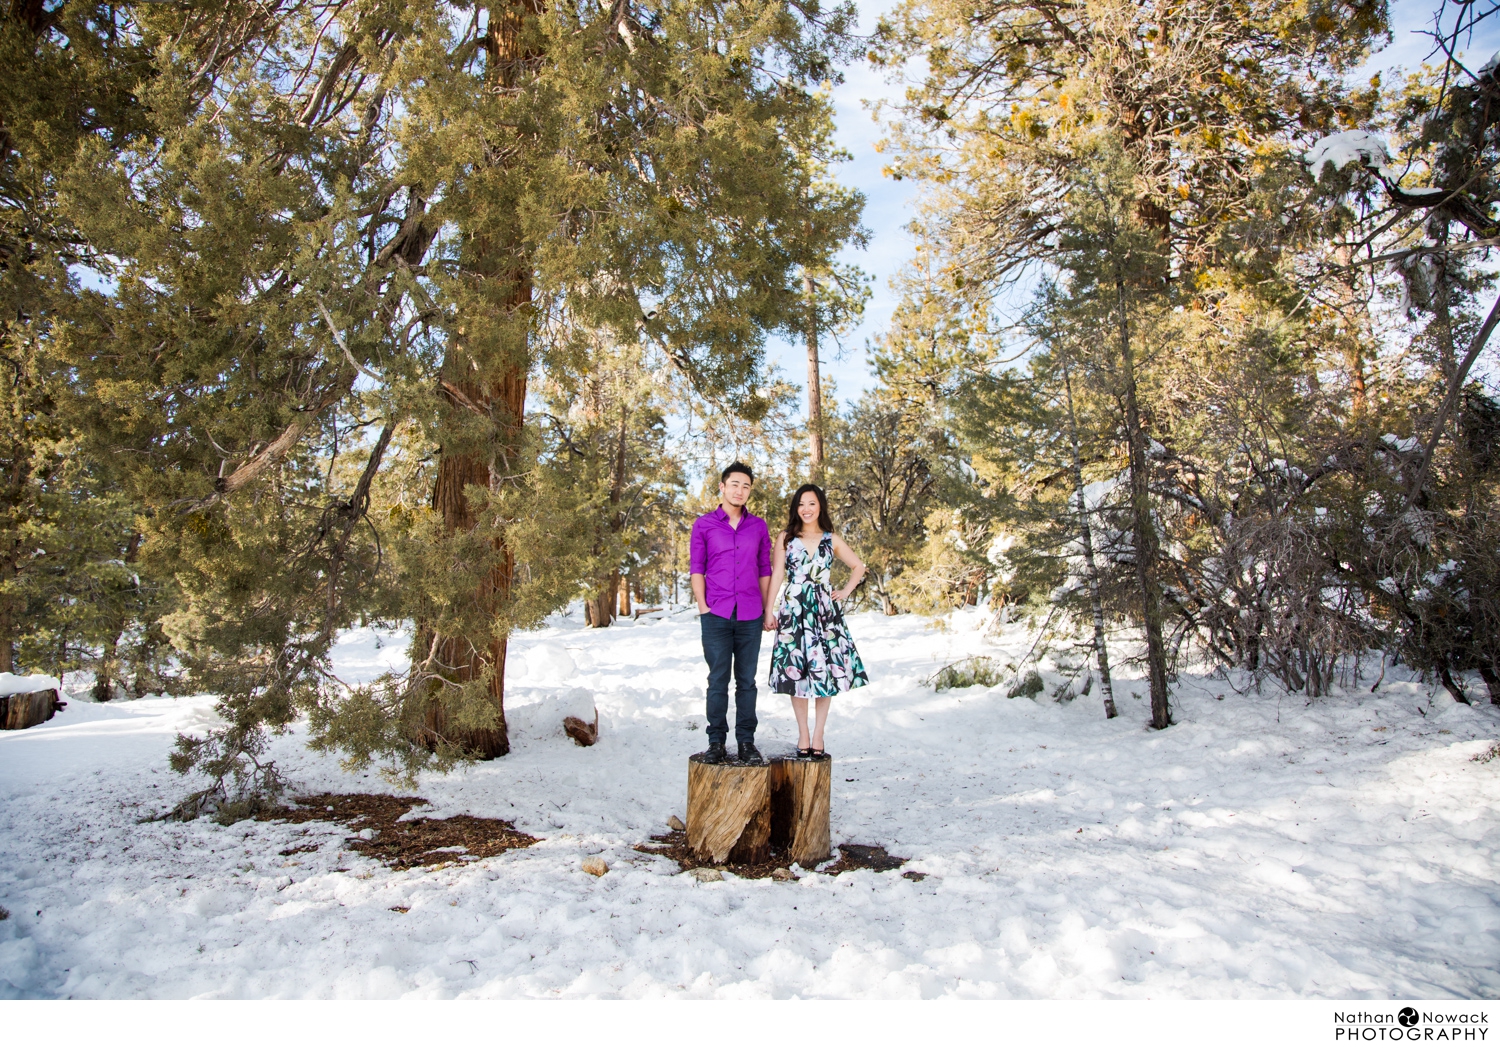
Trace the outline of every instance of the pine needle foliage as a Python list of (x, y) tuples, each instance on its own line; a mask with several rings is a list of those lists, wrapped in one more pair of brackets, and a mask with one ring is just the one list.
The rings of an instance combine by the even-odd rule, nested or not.
[[(858, 194), (809, 191), (825, 177), (831, 112), (827, 87), (851, 52), (852, 9), (809, 2), (567, 4), (282, 0), (266, 5), (11, 6), (0, 41), (10, 71), (0, 101), (4, 197), (4, 343), (22, 364), (13, 407), (13, 495), (0, 521), (19, 553), (56, 492), (97, 501), (96, 544), (57, 543), (150, 583), (128, 599), (75, 602), (108, 614), (68, 636), (97, 638), (99, 653), (148, 636), (168, 640), (192, 687), (219, 693), (223, 731), (180, 741), (174, 765), (210, 778), (179, 815), (275, 793), (279, 775), (263, 755), (268, 736), (311, 714), (315, 743), (401, 776), (508, 749), (503, 708), (505, 639), (568, 601), (605, 554), (568, 541), (591, 511), (529, 415), (528, 384), (582, 385), (600, 364), (592, 345), (647, 346), (704, 396), (734, 402), (752, 419), (769, 407), (759, 380), (765, 334), (797, 324), (800, 269), (827, 259), (858, 230)], [(338, 630), (361, 621), (414, 626), (411, 672), (354, 689), (332, 679), (327, 655)], [(53, 599), (42, 578), (84, 579), (16, 556), (0, 566), (0, 659)], [(56, 473), (74, 447), (98, 458), (77, 478)], [(103, 572), (96, 593), (124, 594), (118, 573)]]

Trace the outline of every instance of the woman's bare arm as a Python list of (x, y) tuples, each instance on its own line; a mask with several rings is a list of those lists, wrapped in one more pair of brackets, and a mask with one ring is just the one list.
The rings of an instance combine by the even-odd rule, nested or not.
[(765, 631), (774, 631), (777, 626), (777, 606), (785, 575), (785, 532), (779, 533), (773, 542), (771, 551), (772, 573), (769, 594), (769, 599), (766, 603), (763, 626)]
[(862, 580), (866, 571), (866, 566), (843, 540), (841, 536), (835, 534), (832, 540), (833, 554), (851, 570), (851, 577), (845, 587), (833, 593), (835, 599), (841, 601), (846, 600)]

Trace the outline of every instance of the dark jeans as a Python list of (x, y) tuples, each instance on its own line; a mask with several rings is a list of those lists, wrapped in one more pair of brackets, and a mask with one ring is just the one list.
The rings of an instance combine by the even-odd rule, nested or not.
[(706, 712), (710, 744), (727, 742), (728, 687), (732, 672), (735, 681), (736, 739), (739, 744), (753, 742), (757, 721), (755, 708), (757, 693), (755, 678), (761, 642), (762, 618), (747, 620), (729, 619), (710, 613), (700, 615), (703, 651), (709, 667)]

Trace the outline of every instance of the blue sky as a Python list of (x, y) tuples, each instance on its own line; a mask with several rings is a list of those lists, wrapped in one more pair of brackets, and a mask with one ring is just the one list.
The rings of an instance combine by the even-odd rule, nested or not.
[[(844, 338), (846, 353), (837, 358), (829, 347), (823, 352), (823, 375), (833, 380), (839, 401), (849, 401), (874, 384), (865, 351), (866, 345), (884, 330), (897, 303), (889, 282), (911, 255), (913, 241), (905, 228), (913, 216), (916, 184), (881, 177), (882, 158), (873, 147), (882, 136), (880, 128), (872, 118), (868, 102), (900, 98), (902, 87), (887, 82), (887, 75), (861, 63), (847, 70), (845, 82), (834, 90), (839, 144), (853, 156), (838, 174), (843, 182), (865, 193), (867, 200), (864, 223), (871, 235), (867, 250), (846, 252), (846, 258), (873, 276), (872, 296), (862, 325)], [(1432, 0), (1399, 0), (1391, 5), (1392, 42), (1365, 65), (1361, 78), (1396, 67), (1415, 69), (1431, 50), (1431, 41), (1418, 33), (1429, 26), (1438, 5)], [(806, 380), (806, 355), (802, 344), (774, 339), (768, 347), (768, 358), (779, 365), (787, 378), (802, 387)], [(1480, 63), (1500, 46), (1500, 19), (1493, 19), (1466, 50)], [(859, 32), (871, 33), (882, 14), (895, 6), (894, 0), (861, 0)]]

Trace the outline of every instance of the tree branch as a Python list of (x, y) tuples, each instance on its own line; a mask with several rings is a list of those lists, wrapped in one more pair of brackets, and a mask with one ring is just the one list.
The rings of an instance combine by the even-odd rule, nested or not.
[(1469, 349), (1450, 382), (1448, 392), (1434, 420), (1432, 431), (1425, 445), (1416, 478), (1408, 496), (1408, 504), (1414, 502), (1426, 479), (1435, 449), (1441, 438), (1445, 424), (1454, 407), (1469, 372), (1500, 319), (1500, 298), (1497, 298), (1480, 330), (1475, 336)]

